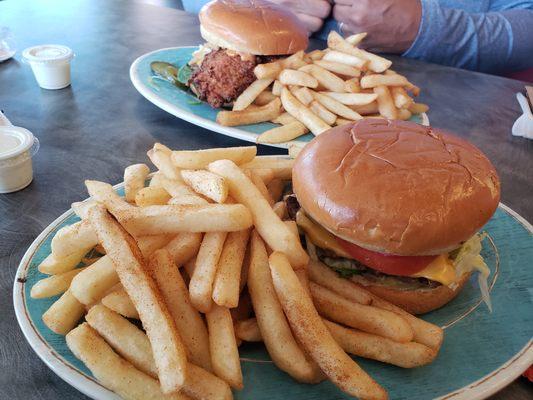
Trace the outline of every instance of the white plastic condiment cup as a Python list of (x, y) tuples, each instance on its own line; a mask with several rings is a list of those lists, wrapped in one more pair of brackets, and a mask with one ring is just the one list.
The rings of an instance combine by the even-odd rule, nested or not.
[(23, 58), (31, 67), (35, 77), (40, 87), (46, 89), (61, 89), (69, 86), (71, 82), (70, 63), (74, 55), (72, 51), (69, 47), (61, 45), (41, 45), (28, 48), (23, 51)]
[(0, 193), (8, 193), (17, 191), (22, 189), (29, 185), (33, 179), (32, 156), (39, 150), (39, 142), (29, 130), (20, 127), (12, 126), (0, 126)]

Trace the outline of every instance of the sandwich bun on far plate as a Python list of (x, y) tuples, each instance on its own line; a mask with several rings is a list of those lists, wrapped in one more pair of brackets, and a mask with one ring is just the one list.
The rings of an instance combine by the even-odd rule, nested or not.
[(295, 15), (283, 7), (261, 0), (215, 0), (206, 4), (199, 13), (201, 35), (206, 41), (193, 55), (188, 64), (192, 70), (187, 84), (200, 99), (206, 101), (214, 108), (230, 105), (247, 88), (255, 81), (254, 68), (260, 64), (268, 63), (279, 58), (283, 58), (306, 49), (308, 44), (307, 31)]
[(366, 119), (354, 123), (333, 128), (316, 137), (298, 154), (293, 171), (293, 187), (295, 198), (288, 198), (289, 208), (306, 235), (307, 246), (318, 259), (342, 275), (364, 286), (373, 293), (413, 313), (421, 314), (443, 306), (458, 294), (474, 271), (478, 270), (480, 286), (484, 299), (489, 305), (487, 279), (490, 272), (479, 253), (483, 236), (477, 233), (496, 211), (500, 197), (500, 182), (494, 167), (481, 151), (465, 140), (436, 128), (423, 126), (410, 122), (379, 119)]
[(215, 0), (203, 7), (199, 15), (201, 35), (209, 43), (219, 47), (242, 53), (248, 53), (254, 55), (290, 55), (307, 48), (308, 42), (307, 32), (296, 16), (286, 9), (270, 2), (261, 0)]

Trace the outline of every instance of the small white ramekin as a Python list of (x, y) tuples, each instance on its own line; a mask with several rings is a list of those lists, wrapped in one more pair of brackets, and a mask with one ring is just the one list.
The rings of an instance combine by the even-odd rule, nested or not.
[(20, 127), (12, 126), (0, 126), (0, 193), (8, 193), (17, 191), (22, 189), (29, 185), (33, 179), (32, 156), (39, 150), (39, 142), (29, 130)]
[(31, 67), (35, 77), (40, 87), (46, 89), (61, 89), (69, 86), (71, 82), (70, 63), (74, 56), (72, 50), (68, 47), (60, 45), (39, 45), (24, 50), (22, 54), (24, 59)]

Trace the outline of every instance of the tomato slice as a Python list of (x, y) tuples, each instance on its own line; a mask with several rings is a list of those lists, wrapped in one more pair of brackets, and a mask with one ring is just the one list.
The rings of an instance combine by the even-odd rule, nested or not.
[(371, 268), (386, 274), (404, 276), (410, 276), (426, 268), (437, 256), (402, 256), (385, 254), (368, 250), (352, 243), (346, 241), (337, 237), (336, 239), (346, 252), (350, 254), (354, 259)]

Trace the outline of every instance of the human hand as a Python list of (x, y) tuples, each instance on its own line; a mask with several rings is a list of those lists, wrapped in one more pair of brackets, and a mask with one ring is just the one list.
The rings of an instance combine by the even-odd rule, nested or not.
[(368, 32), (367, 36), (361, 45), (373, 50), (396, 53), (402, 53), (408, 49), (416, 38), (420, 24), (422, 8), (420, 0), (334, 0), (333, 16), (341, 25), (343, 35), (362, 32)]
[(325, 19), (330, 15), (331, 9), (331, 5), (329, 1), (325, 0), (269, 0), (272, 2), (284, 6), (296, 15), (306, 28), (309, 34), (311, 34), (319, 30), (322, 26)]

